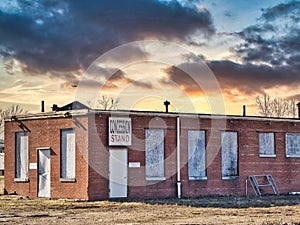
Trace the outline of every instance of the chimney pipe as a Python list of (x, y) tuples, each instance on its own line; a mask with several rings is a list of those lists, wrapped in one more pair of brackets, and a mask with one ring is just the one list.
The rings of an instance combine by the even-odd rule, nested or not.
[(297, 103), (298, 111), (298, 119), (300, 119), (300, 102)]
[(166, 100), (164, 103), (165, 107), (165, 110), (167, 114), (168, 112), (168, 107), (170, 104), (170, 102)]
[(246, 117), (246, 105), (243, 105), (243, 117)]
[(42, 99), (41, 104), (41, 112), (45, 112), (45, 103)]
[(53, 104), (52, 109), (52, 111), (56, 111), (58, 108), (57, 104)]

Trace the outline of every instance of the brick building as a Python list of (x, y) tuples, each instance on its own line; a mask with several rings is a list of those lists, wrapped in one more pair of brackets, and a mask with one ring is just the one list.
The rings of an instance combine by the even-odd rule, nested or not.
[[(60, 111), (19, 116), (6, 119), (5, 126), (5, 192), (34, 197), (71, 198), (92, 200), (125, 197), (130, 199), (145, 198), (195, 197), (206, 195), (245, 195), (247, 177), (256, 174), (272, 174), (281, 193), (300, 192), (300, 120), (241, 116), (230, 116), (129, 111), (98, 111), (87, 109), (80, 110)], [(272, 191), (267, 188), (262, 191), (267, 193)], [(249, 193), (253, 194), (251, 187), (249, 187)]]

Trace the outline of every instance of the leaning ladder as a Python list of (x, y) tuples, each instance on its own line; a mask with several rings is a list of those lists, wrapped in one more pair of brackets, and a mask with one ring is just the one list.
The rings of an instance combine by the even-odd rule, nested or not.
[[(259, 175), (252, 175), (247, 177), (246, 184), (246, 195), (248, 195), (248, 180), (256, 196), (262, 196), (261, 189), (264, 187), (271, 187), (274, 193), (274, 194), (278, 195), (280, 194), (277, 186), (273, 178), (270, 174), (263, 174)], [(263, 181), (262, 180), (266, 182), (260, 182), (258, 181)]]

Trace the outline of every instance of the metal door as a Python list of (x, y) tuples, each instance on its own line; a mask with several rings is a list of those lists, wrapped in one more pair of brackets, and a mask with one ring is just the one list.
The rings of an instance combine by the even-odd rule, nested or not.
[(38, 171), (38, 197), (50, 197), (50, 149), (42, 149), (38, 150), (38, 158), (39, 162)]
[(109, 197), (112, 198), (122, 198), (127, 197), (127, 170), (128, 166), (127, 155), (127, 149), (110, 149), (109, 166)]

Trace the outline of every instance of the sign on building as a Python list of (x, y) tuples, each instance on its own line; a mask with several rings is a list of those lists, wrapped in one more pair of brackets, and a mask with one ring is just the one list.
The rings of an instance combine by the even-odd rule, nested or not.
[(109, 120), (109, 126), (108, 124), (109, 132), (109, 146), (129, 146), (131, 145), (132, 135), (132, 127), (131, 118), (114, 117), (110, 117)]

